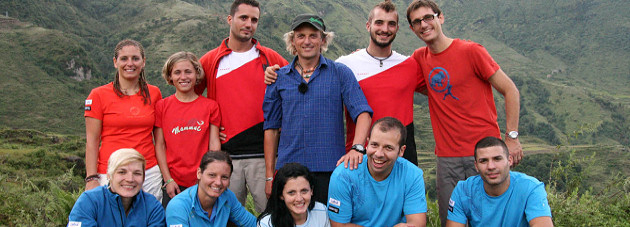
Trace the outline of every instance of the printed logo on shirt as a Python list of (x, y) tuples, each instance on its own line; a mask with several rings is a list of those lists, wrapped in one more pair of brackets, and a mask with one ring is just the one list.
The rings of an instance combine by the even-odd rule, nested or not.
[(177, 224), (175, 225), (171, 225), (168, 227), (183, 227), (183, 224)]
[(177, 126), (171, 130), (171, 133), (175, 135), (179, 134), (180, 132), (187, 131), (202, 131), (202, 127), (205, 123), (204, 121), (200, 121), (192, 120), (195, 121), (197, 125), (191, 125), (193, 124), (186, 126)]
[(330, 211), (338, 214), (339, 212), (339, 208), (331, 206), (328, 206), (328, 210)]
[(448, 210), (451, 212), (453, 212), (453, 208), (455, 204), (455, 203), (456, 202), (451, 199), (449, 199), (449, 205)]
[(85, 111), (91, 111), (91, 106), (86, 106), (84, 107)]
[(444, 93), (444, 95), (443, 100), (444, 100), (449, 96), (456, 100), (460, 100), (452, 94), (452, 85), (450, 85), (450, 76), (446, 69), (439, 67), (435, 67), (430, 71), (429, 76), (429, 85), (433, 91), (440, 93)]
[(67, 226), (68, 227), (81, 227), (82, 223), (81, 222), (71, 221), (70, 221)]
[(329, 204), (337, 206), (340, 206), (340, 201), (337, 200), (333, 198), (330, 198), (329, 200)]
[(86, 101), (85, 99), (85, 105), (91, 105), (92, 104), (92, 100), (91, 99), (87, 99)]

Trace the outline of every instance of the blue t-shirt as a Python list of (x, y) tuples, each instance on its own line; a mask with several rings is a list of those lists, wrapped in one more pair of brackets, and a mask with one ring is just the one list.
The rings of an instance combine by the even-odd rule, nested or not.
[(510, 185), (506, 192), (499, 196), (495, 197), (488, 195), (485, 191), (483, 185), (483, 180), (479, 175), (470, 177), (464, 181), (459, 181), (453, 191), (449, 202), (448, 215), (448, 220), (464, 224), (468, 223), (472, 226), (529, 226), (529, 221), (537, 217), (546, 216), (551, 217), (551, 212), (548, 204), (546, 191), (543, 183), (534, 178), (522, 173), (510, 171)]
[[(263, 104), (264, 121), (264, 129), (282, 129), (280, 136), (276, 169), (281, 168), (286, 162), (297, 162), (304, 165), (314, 172), (330, 172), (334, 170), (336, 163), (345, 153), (343, 113), (344, 104), (354, 122), (361, 113), (367, 112), (371, 115), (372, 111), (357, 81), (352, 72), (347, 66), (335, 62), (320, 55), (320, 62), (307, 83), (294, 68), (297, 57), (291, 63), (277, 71), (279, 77), (275, 83), (267, 87)], [(304, 93), (300, 92), (300, 86), (304, 89)]]
[(207, 213), (201, 206), (197, 193), (198, 184), (188, 188), (172, 198), (168, 204), (166, 210), (166, 220), (167, 226), (176, 226), (180, 227), (193, 226), (227, 226), (228, 220), (239, 226), (256, 226), (256, 218), (244, 208), (236, 198), (233, 192), (227, 189), (217, 198), (213, 207), (211, 216), (209, 218)]
[(159, 201), (152, 195), (141, 190), (135, 197), (128, 214), (126, 214), (122, 204), (121, 196), (110, 191), (107, 185), (83, 192), (75, 203), (70, 213), (68, 227), (83, 226), (81, 227), (92, 226), (152, 226), (159, 227), (164, 226), (164, 211)]
[(331, 177), (329, 187), (328, 213), (331, 220), (340, 223), (352, 223), (364, 226), (392, 226), (405, 221), (405, 215), (428, 212), (425, 195), (425, 188), (422, 170), (403, 158), (398, 157), (389, 176), (383, 181), (376, 181), (369, 172), (367, 165), (367, 156), (364, 154), (363, 161), (356, 170), (350, 170), (341, 165), (336, 168)]

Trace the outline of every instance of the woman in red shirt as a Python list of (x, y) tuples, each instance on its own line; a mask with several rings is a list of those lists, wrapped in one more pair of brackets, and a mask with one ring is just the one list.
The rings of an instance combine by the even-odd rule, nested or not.
[(160, 188), (162, 179), (157, 163), (153, 141), (153, 128), (155, 120), (154, 111), (154, 106), (161, 97), (161, 93), (157, 86), (147, 85), (144, 68), (146, 60), (143, 47), (139, 42), (132, 40), (123, 40), (116, 45), (113, 60), (114, 66), (117, 70), (114, 81), (110, 83), (93, 89), (85, 102), (86, 140), (86, 190), (107, 184), (106, 173), (109, 156), (115, 151), (121, 148), (133, 148), (140, 152), (146, 160), (146, 172), (143, 190), (155, 196), (161, 201), (161, 192)]
[(156, 119), (155, 123), (156, 129), (156, 154), (164, 181), (163, 205), (167, 205), (171, 198), (185, 189), (197, 183), (196, 173), (202, 157), (209, 150), (218, 152), (221, 148), (219, 137), (220, 114), (218, 105), (215, 101), (199, 95), (194, 91), (194, 86), (202, 82), (204, 75), (203, 69), (196, 56), (189, 52), (179, 52), (170, 56), (164, 65), (162, 75), (168, 84), (176, 88), (175, 94), (157, 102), (156, 107)]

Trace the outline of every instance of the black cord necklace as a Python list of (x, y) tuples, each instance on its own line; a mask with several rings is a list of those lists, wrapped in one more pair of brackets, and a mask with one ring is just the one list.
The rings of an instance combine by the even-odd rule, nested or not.
[(367, 48), (365, 49), (367, 54), (374, 59), (379, 61), (380, 63), (379, 67), (383, 67), (383, 61), (384, 61), (391, 57), (393, 53), (394, 52), (390, 50), (390, 54), (386, 57), (376, 57), (372, 55), (368, 52)]

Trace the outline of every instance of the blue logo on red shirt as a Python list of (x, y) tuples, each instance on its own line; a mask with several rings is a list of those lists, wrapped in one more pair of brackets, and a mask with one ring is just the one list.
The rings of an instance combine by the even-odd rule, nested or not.
[(433, 91), (440, 93), (445, 93), (443, 99), (444, 101), (448, 95), (452, 97), (456, 100), (460, 100), (458, 98), (453, 95), (451, 89), (452, 89), (452, 85), (450, 85), (450, 76), (447, 71), (443, 68), (439, 67), (436, 67), (430, 71), (429, 76), (429, 85)]

